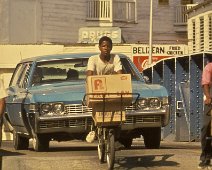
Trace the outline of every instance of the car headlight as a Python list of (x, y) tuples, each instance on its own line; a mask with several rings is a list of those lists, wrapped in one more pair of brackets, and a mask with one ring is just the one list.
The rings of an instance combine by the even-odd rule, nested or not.
[(52, 111), (57, 114), (61, 114), (64, 113), (64, 105), (60, 103), (56, 104), (55, 103), (52, 107)]
[(53, 115), (59, 115), (64, 114), (64, 105), (61, 103), (48, 103), (46, 104), (41, 104), (41, 114), (44, 115), (50, 115), (48, 116)]
[(157, 108), (161, 106), (161, 102), (160, 101), (158, 98), (151, 98), (149, 101), (149, 107), (152, 108)]
[(51, 105), (49, 104), (42, 104), (41, 106), (41, 110), (44, 114), (45, 113), (51, 112)]
[(146, 99), (142, 98), (144, 99), (139, 99), (138, 102), (138, 106), (137, 104), (138, 108), (143, 109), (147, 107), (148, 106), (148, 102), (147, 99)]
[(138, 109), (148, 110), (153, 109), (157, 109), (161, 107), (161, 100), (158, 98), (142, 98), (138, 100), (137, 105)]

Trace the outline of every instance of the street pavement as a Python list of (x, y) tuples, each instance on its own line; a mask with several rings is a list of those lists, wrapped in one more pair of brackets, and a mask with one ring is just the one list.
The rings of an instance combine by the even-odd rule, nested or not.
[[(12, 145), (12, 141), (4, 141), (0, 150), (1, 168), (3, 170), (107, 170), (107, 163), (100, 164), (98, 159), (97, 152), (97, 143), (92, 143), (92, 144), (80, 141), (62, 142), (50, 142), (50, 150), (47, 152), (34, 152), (31, 145), (28, 150), (24, 150), (18, 151), (14, 150)], [(173, 142), (161, 141), (161, 149), (145, 149), (144, 146), (143, 141), (136, 140), (134, 141), (131, 149), (123, 149), (116, 152), (116, 157), (114, 170), (193, 170), (198, 169), (197, 167), (199, 162), (200, 148), (200, 142)]]

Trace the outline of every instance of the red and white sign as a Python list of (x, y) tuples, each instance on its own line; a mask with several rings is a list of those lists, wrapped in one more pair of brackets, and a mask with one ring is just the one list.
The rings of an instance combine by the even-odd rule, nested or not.
[[(187, 45), (153, 45), (152, 50), (152, 64), (162, 59), (171, 57), (176, 56), (183, 55), (187, 53)], [(144, 44), (142, 45), (132, 45), (132, 60), (139, 70), (141, 72), (146, 68), (148, 64), (149, 54), (149, 46)]]
[[(133, 61), (136, 66), (139, 70), (141, 72), (147, 67), (148, 63), (148, 58), (150, 57), (146, 56), (133, 56)], [(169, 56), (153, 56), (152, 59), (152, 63), (154, 63), (164, 58), (169, 58)]]

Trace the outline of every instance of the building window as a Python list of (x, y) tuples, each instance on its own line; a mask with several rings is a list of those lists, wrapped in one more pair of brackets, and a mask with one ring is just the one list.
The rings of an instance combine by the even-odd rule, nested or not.
[(159, 0), (158, 3), (159, 1), (159, 5), (168, 5), (169, 4), (169, 0)]
[(202, 18), (204, 17), (200, 18), (200, 51), (204, 51), (204, 18)]
[(193, 0), (181, 0), (181, 5), (193, 4)]
[(113, 22), (119, 21), (122, 22), (137, 22), (137, 21), (136, 0), (88, 0), (87, 3), (87, 20), (93, 21), (91, 20)]
[(93, 20), (109, 20), (111, 17), (110, 9), (110, 5), (111, 1), (109, 0), (88, 0), (88, 7), (87, 5), (88, 9), (87, 18)]
[(212, 50), (212, 16), (209, 16), (209, 50)]
[(193, 20), (192, 23), (192, 34), (193, 32), (192, 37), (192, 46), (193, 52), (196, 52), (196, 33), (195, 24), (195, 20)]

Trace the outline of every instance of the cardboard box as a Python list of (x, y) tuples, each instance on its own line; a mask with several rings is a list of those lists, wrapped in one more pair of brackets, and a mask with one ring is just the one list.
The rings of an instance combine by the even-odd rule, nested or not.
[[(132, 101), (132, 94), (128, 94), (133, 92), (132, 91), (131, 76), (130, 74), (116, 74), (114, 75), (102, 75), (90, 76), (87, 78), (86, 89), (86, 93), (87, 97), (86, 99), (88, 107), (92, 107), (94, 111), (106, 111), (123, 110), (124, 106), (128, 106), (131, 105)], [(121, 95), (119, 94), (122, 94), (122, 98), (121, 100)]]

